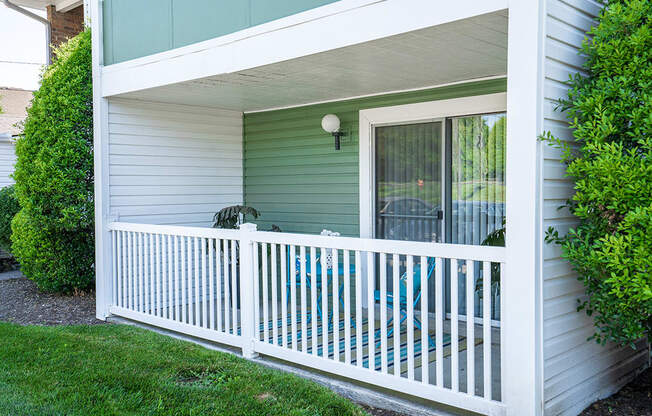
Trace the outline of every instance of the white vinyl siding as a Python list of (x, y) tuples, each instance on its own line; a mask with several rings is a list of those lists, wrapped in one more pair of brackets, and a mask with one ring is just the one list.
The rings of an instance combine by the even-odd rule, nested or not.
[(213, 214), (223, 207), (243, 203), (242, 154), (242, 113), (202, 107), (173, 105), (120, 99), (109, 99), (109, 160), (110, 216), (123, 222), (193, 226), (210, 226)]
[[(545, 244), (543, 252), (543, 305), (544, 407), (546, 415), (576, 415), (596, 399), (605, 397), (614, 392), (634, 375), (636, 370), (647, 364), (648, 351), (643, 344), (636, 350), (608, 345), (604, 347), (586, 339), (593, 333), (594, 328), (592, 322), (585, 313), (576, 311), (577, 299), (584, 297), (584, 286), (578, 281), (569, 264), (560, 257), (561, 253), (557, 247)], [(545, 52), (544, 111), (544, 129), (565, 140), (573, 140), (565, 115), (555, 110), (556, 99), (566, 96), (567, 88), (563, 83), (568, 80), (570, 75), (582, 70), (583, 58), (578, 54), (585, 32), (589, 30), (600, 10), (600, 3), (589, 0), (547, 0)], [(543, 221), (544, 231), (551, 225), (563, 233), (575, 224), (575, 220), (566, 209), (557, 210), (573, 194), (573, 182), (565, 176), (565, 167), (561, 161), (561, 152), (549, 146), (543, 145)]]
[(10, 176), (13, 172), (16, 159), (14, 145), (12, 142), (7, 139), (0, 137), (0, 189), (4, 187), (8, 186), (14, 183)]

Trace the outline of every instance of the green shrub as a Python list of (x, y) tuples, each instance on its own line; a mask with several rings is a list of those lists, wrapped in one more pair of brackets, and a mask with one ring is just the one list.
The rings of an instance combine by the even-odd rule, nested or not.
[(560, 244), (564, 257), (570, 261), (586, 288), (587, 296), (578, 306), (595, 319), (596, 332), (593, 337), (599, 342), (614, 341), (621, 344), (631, 344), (639, 338), (649, 334), (652, 326), (652, 2), (648, 0), (610, 2), (600, 15), (599, 25), (591, 30), (592, 41), (584, 41), (583, 52), (588, 58), (585, 66), (588, 76), (577, 75), (571, 79), (568, 98), (562, 101), (562, 109), (567, 110), (578, 146), (568, 144), (548, 134), (546, 138), (564, 149), (568, 175), (576, 180), (574, 197), (566, 205), (579, 220), (579, 225), (561, 237), (557, 230), (548, 230), (547, 241)]
[(0, 249), (7, 251), (11, 251), (11, 222), (20, 208), (15, 193), (13, 185), (0, 189)]
[(40, 89), (35, 94), (25, 122), (23, 134), (16, 142), (17, 161), (14, 174), (16, 195), (22, 209), (12, 223), (12, 251), (21, 264), (24, 274), (35, 281), (41, 290), (68, 292), (78, 289), (87, 289), (92, 285), (94, 278), (94, 232), (92, 113), (91, 37), (88, 29), (57, 49), (54, 63), (43, 72)]

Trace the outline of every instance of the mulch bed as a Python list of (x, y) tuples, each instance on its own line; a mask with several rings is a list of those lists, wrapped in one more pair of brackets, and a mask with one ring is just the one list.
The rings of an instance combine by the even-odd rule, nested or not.
[(78, 296), (68, 296), (45, 293), (38, 291), (34, 282), (24, 278), (0, 281), (0, 321), (6, 321), (24, 325), (44, 325), (48, 326), (59, 325), (101, 324), (105, 322), (95, 319), (95, 299), (94, 294), (85, 294)]
[(628, 384), (617, 393), (608, 398), (596, 402), (583, 411), (580, 416), (652, 416), (652, 368), (648, 368), (633, 381)]

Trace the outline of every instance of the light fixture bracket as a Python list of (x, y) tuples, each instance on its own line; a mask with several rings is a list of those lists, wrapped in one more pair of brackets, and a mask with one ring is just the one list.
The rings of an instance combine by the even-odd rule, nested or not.
[(341, 150), (341, 137), (346, 136), (345, 132), (337, 131), (335, 132), (332, 133), (332, 134), (335, 140), (335, 150), (337, 151)]

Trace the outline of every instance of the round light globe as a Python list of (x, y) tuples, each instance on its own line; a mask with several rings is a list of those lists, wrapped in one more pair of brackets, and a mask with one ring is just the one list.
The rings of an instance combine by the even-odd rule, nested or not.
[(336, 115), (332, 114), (326, 114), (322, 119), (321, 125), (324, 130), (329, 133), (334, 133), (340, 130), (340, 119)]

